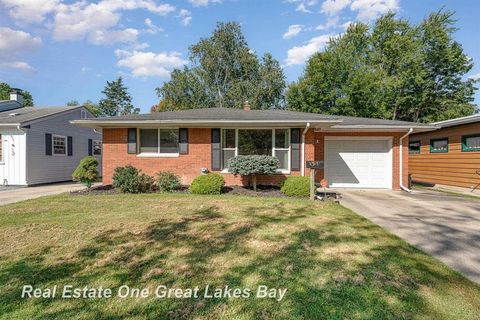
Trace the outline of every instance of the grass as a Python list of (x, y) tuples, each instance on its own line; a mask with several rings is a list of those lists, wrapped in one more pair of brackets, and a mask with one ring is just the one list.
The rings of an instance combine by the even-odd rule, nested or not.
[[(336, 204), (287, 199), (232, 196), (150, 195), (51, 196), (0, 207), (0, 319), (280, 319), (477, 319), (480, 311), (480, 288), (444, 265), (350, 211)], [(225, 286), (256, 289), (259, 284), (288, 290), (283, 300), (246, 298), (242, 299), (159, 299), (151, 298), (71, 299), (24, 299), (20, 298), (22, 286), (28, 284), (42, 288), (67, 285), (113, 288), (114, 293), (123, 283), (132, 287), (154, 289), (161, 284), (177, 288)]]

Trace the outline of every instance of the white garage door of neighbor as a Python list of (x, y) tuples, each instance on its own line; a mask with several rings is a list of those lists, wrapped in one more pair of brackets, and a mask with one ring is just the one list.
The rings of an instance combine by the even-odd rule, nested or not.
[(392, 142), (391, 138), (354, 138), (326, 137), (325, 144), (325, 178), (328, 179), (330, 187), (360, 188), (392, 188)]

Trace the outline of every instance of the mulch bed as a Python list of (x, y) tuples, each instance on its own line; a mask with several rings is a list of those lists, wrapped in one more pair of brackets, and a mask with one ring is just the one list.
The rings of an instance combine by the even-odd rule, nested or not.
[[(280, 190), (280, 188), (275, 186), (257, 186), (257, 192), (248, 187), (238, 186), (228, 186), (223, 188), (223, 194), (236, 195), (254, 196), (273, 197), (286, 197)], [(99, 186), (95, 186), (91, 188), (77, 191), (72, 191), (70, 195), (102, 195), (115, 194), (122, 193), (111, 185), (101, 185)], [(182, 188), (174, 193), (188, 193), (188, 186), (183, 186)]]
[(287, 197), (280, 190), (280, 188), (276, 186), (257, 186), (257, 190), (256, 192), (252, 189), (248, 187), (240, 186), (229, 186), (224, 188), (223, 193), (231, 195), (235, 195), (256, 196), (279, 197)]

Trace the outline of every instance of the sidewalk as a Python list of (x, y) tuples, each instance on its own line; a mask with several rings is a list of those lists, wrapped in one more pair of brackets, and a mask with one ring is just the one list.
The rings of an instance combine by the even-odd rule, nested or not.
[(68, 182), (64, 183), (57, 183), (45, 185), (29, 187), (18, 187), (20, 188), (7, 187), (0, 192), (0, 206), (13, 203), (36, 198), (49, 195), (54, 195), (62, 193), (74, 191), (81, 190), (85, 188), (85, 186), (81, 184), (72, 182)]

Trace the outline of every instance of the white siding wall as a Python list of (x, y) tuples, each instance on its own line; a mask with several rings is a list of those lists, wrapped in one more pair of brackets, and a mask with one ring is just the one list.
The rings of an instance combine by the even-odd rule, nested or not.
[(26, 135), (23, 131), (16, 129), (0, 129), (2, 144), (2, 160), (0, 163), (0, 184), (19, 185), (26, 185), (26, 176), (25, 172), (26, 164)]
[[(102, 140), (101, 134), (96, 133), (91, 129), (81, 127), (69, 123), (70, 120), (80, 119), (82, 107), (73, 111), (43, 120), (32, 123), (30, 129), (25, 129), (27, 132), (27, 181), (29, 185), (63, 181), (69, 181), (73, 172), (82, 158), (88, 155), (88, 139), (97, 140)], [(45, 150), (45, 134), (48, 133), (54, 135), (73, 136), (73, 156), (46, 155)], [(102, 172), (101, 165), (101, 156), (96, 156), (99, 163), (99, 172)]]

